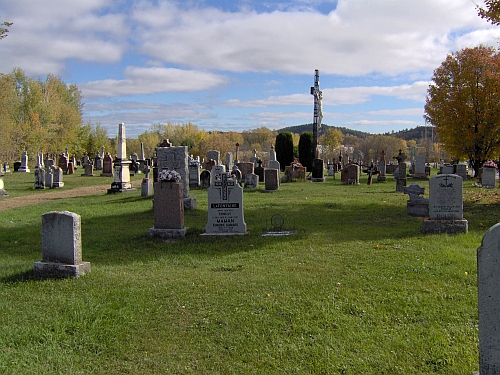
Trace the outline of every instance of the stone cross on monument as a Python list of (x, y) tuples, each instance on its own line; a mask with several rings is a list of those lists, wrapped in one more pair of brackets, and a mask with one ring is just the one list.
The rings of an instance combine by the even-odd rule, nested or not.
[(228, 177), (226, 173), (223, 173), (219, 175), (216, 175), (216, 181), (214, 182), (214, 186), (218, 191), (219, 189), (220, 199), (223, 201), (227, 201), (229, 198), (229, 194), (232, 189), (235, 185), (235, 181), (233, 180), (228, 180)]
[(313, 131), (313, 151), (315, 151), (318, 145), (318, 130), (321, 126), (323, 116), (322, 111), (322, 92), (320, 89), (319, 75), (319, 71), (317, 68), (315, 71), (315, 76), (314, 85), (311, 89), (311, 94), (314, 98), (314, 108)]

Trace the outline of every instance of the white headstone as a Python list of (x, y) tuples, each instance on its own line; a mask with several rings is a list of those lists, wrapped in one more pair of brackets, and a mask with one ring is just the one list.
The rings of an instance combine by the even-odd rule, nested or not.
[(127, 159), (126, 144), (126, 139), (125, 126), (124, 122), (119, 124), (118, 135), (117, 158), (118, 159), (123, 160)]

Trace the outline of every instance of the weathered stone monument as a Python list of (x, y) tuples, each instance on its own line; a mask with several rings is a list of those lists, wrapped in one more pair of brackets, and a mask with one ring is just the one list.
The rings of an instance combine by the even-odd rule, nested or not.
[(481, 186), (485, 188), (495, 188), (496, 186), (496, 168), (492, 167), (484, 167), (483, 165), (482, 172)]
[(188, 160), (188, 153), (187, 146), (171, 146), (167, 147), (157, 147), (157, 164), (158, 172), (165, 170), (176, 171), (180, 176), (183, 187), (184, 205), (184, 210), (192, 210), (196, 209), (196, 198), (189, 196), (189, 183)]
[(274, 147), (274, 145), (271, 146), (270, 155), (270, 159), (267, 164), (267, 168), (272, 169), (277, 169), (279, 172), (280, 170), (280, 164), (276, 159), (276, 153)]
[(154, 220), (154, 227), (148, 229), (148, 237), (157, 237), (165, 239), (179, 239), (185, 236), (186, 230), (184, 226), (184, 209), (183, 184), (179, 182), (167, 181), (159, 181), (154, 183), (154, 196), (153, 200)]
[(382, 150), (381, 155), (381, 157), (378, 163), (378, 170), (379, 172), (377, 176), (377, 182), (385, 182), (386, 180), (387, 169), (385, 156), (385, 152), (386, 151)]
[(265, 188), (265, 192), (273, 192), (279, 190), (280, 173), (278, 169), (270, 168), (265, 168), (264, 171)]
[(34, 272), (37, 277), (78, 277), (90, 271), (90, 262), (82, 262), (81, 229), (81, 220), (80, 216), (74, 213), (66, 211), (52, 211), (42, 215), (42, 261), (34, 263)]
[(102, 172), (100, 176), (105, 177), (113, 177), (113, 160), (111, 156), (107, 151), (103, 159), (103, 167)]
[(423, 232), (436, 234), (445, 233), (449, 234), (464, 233), (468, 233), (468, 222), (463, 217), (462, 178), (454, 174), (448, 174), (444, 175), (439, 175), (431, 177), (429, 181), (429, 219), (423, 221)]
[(244, 189), (249, 190), (253, 190), (257, 188), (258, 188), (259, 178), (258, 174), (248, 173), (245, 175), (244, 182)]
[(407, 202), (407, 206), (406, 210), (407, 214), (412, 216), (423, 217), (429, 217), (429, 199), (422, 197), (425, 191), (425, 188), (421, 187), (417, 184), (412, 184), (404, 188), (404, 194), (409, 194), (409, 199)]
[(36, 165), (34, 174), (35, 178), (34, 185), (34, 189), (45, 189), (45, 173), (44, 169), (39, 167), (40, 166), (37, 166)]
[(500, 257), (500, 224), (496, 224), (487, 231), (483, 237), (481, 245), (477, 250), (478, 292), (478, 311), (479, 355), (479, 375), (487, 375), (500, 374), (500, 275), (499, 271)]
[(29, 173), (30, 171), (30, 169), (28, 167), (28, 158), (27, 151), (23, 151), (21, 158), (21, 164), (18, 170), (16, 171), (21, 172)]
[(347, 169), (348, 173), (347, 184), (352, 185), (359, 185), (360, 183), (359, 179), (360, 173), (360, 169), (359, 165), (355, 164), (348, 164)]
[(213, 160), (215, 161), (217, 165), (219, 165), (221, 164), (220, 155), (220, 151), (216, 150), (210, 150), (208, 151), (207, 152), (207, 161)]
[(112, 184), (110, 189), (108, 189), (108, 193), (129, 192), (137, 190), (132, 187), (130, 179), (130, 169), (129, 171), (130, 161), (127, 159), (126, 144), (125, 123), (119, 123), (118, 138), (117, 155), (114, 161), (114, 167), (113, 174), (114, 180)]
[(402, 193), (404, 192), (404, 188), (406, 185), (406, 167), (407, 169), (406, 160), (406, 154), (402, 153), (402, 150), (399, 150), (399, 153), (397, 157), (395, 157), (398, 162), (398, 171), (396, 176), (396, 192), (400, 192)]
[(211, 175), (211, 183), (208, 189), (208, 218), (204, 235), (237, 235), (246, 234), (246, 224), (244, 220), (243, 199), (243, 191), (238, 182), (234, 179), (229, 177), (225, 170), (225, 166), (221, 165), (217, 165), (212, 168)]
[(425, 169), (425, 156), (423, 155), (417, 155), (415, 158), (414, 173), (412, 174), (412, 178), (419, 179), (427, 179), (427, 175)]

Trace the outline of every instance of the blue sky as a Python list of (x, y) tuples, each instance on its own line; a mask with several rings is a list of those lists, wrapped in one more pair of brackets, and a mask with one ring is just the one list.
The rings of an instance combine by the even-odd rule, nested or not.
[(206, 130), (241, 131), (264, 127), (273, 129), (313, 122), (313, 98), (310, 94), (315, 68), (320, 70), (320, 86), (323, 92), (323, 123), (378, 134), (424, 125), (423, 110), (427, 88), (433, 72), (450, 52), (480, 44), (498, 46), (500, 30), (478, 17), (474, 2), (470, 0), (224, 0), (158, 1), (98, 0), (0, 0), (0, 21), (14, 22), (8, 37), (0, 42), (0, 73), (8, 73), (15, 68), (21, 68), (30, 76), (43, 79), (49, 73), (57, 75), (67, 83), (76, 83), (84, 96), (84, 121), (105, 126), (110, 136), (115, 135), (120, 121), (126, 124), (127, 136), (133, 137), (145, 131), (154, 123), (193, 123)]

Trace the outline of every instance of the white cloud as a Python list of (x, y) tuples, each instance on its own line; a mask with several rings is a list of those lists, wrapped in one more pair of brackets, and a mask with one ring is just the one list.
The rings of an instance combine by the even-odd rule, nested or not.
[[(421, 102), (425, 101), (425, 97), (429, 83), (430, 82), (418, 81), (411, 84), (407, 84), (395, 86), (365, 86), (327, 89), (323, 89), (323, 106), (329, 105), (333, 106), (350, 105), (358, 104), (370, 101), (373, 96), (377, 95), (397, 98), (397, 99), (418, 101)], [(263, 99), (251, 100), (231, 99), (226, 101), (223, 105), (229, 107), (264, 107), (287, 106), (302, 106), (311, 105), (311, 95), (307, 94), (291, 94), (293, 95), (273, 96)]]
[[(467, 0), (428, 0), (397, 2), (390, 0), (367, 1), (363, 0), (340, 0), (337, 9), (327, 16), (314, 11), (278, 12), (267, 13), (245, 12), (230, 13), (211, 8), (200, 8), (182, 9), (164, 1), (157, 6), (149, 4), (140, 6), (133, 15), (134, 20), (143, 25), (136, 35), (140, 51), (164, 62), (217, 70), (301, 73), (310, 71), (320, 65), (323, 73), (332, 74), (360, 75), (375, 72), (391, 75), (411, 71), (430, 70), (436, 67), (456, 44), (453, 39), (454, 31), (467, 30), (473, 26), (488, 28), (487, 24), (477, 16), (474, 3)], [(493, 39), (486, 37), (483, 41), (492, 43)]]
[(167, 92), (188, 92), (210, 90), (226, 84), (228, 80), (224, 76), (198, 71), (192, 71), (169, 68), (159, 68), (127, 67), (124, 72), (125, 79), (121, 80), (109, 79), (84, 83), (79, 85), (79, 87), (85, 97), (105, 97), (149, 94)]

